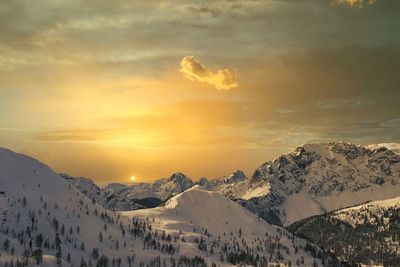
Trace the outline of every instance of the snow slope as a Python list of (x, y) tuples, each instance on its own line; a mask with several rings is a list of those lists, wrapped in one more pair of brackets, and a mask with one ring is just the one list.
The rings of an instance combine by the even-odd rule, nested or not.
[[(99, 256), (103, 254), (111, 260), (116, 260), (121, 258), (124, 263), (128, 257), (135, 255), (135, 251), (140, 252), (142, 241), (138, 238), (128, 234), (122, 234), (123, 230), (128, 233), (132, 223), (125, 218), (119, 218), (118, 214), (107, 210), (98, 204), (94, 203), (74, 187), (66, 180), (62, 178), (48, 167), (35, 159), (0, 148), (0, 183), (1, 187), (0, 202), (0, 212), (1, 216), (0, 235), (1, 252), (0, 263), (20, 260), (24, 250), (28, 250), (28, 255), (39, 248), (43, 251), (44, 259), (50, 266), (59, 249), (61, 253), (61, 260), (66, 266), (73, 265), (77, 266), (82, 260), (87, 263), (92, 262), (96, 263), (97, 259), (91, 256), (93, 248), (98, 248)], [(148, 252), (144, 252), (136, 257), (136, 261), (147, 261), (153, 256)], [(103, 242), (99, 241), (99, 232), (103, 234)], [(10, 242), (9, 248), (5, 249), (4, 242)], [(118, 246), (123, 247), (123, 243), (127, 246), (123, 249), (117, 249)], [(42, 241), (39, 245), (36, 241), (39, 237)]]

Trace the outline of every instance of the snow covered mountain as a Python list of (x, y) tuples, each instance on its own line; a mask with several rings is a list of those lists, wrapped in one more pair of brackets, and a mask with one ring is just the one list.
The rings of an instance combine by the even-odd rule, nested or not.
[[(272, 263), (291, 264), (297, 262), (303, 266), (321, 264), (321, 260), (313, 257), (321, 253), (317, 247), (301, 239), (295, 237), (283, 228), (272, 226), (234, 202), (214, 192), (207, 192), (196, 187), (175, 196), (163, 207), (133, 211), (120, 214), (106, 209), (82, 193), (68, 180), (55, 173), (48, 167), (35, 159), (0, 148), (0, 252), (0, 263), (4, 266), (38, 265), (43, 266), (196, 266), (230, 266), (241, 264), (265, 266)], [(167, 183), (174, 179), (167, 179)]]
[(385, 147), (370, 149), (366, 147), (351, 144), (344, 142), (332, 142), (323, 144), (308, 144), (297, 148), (294, 152), (281, 156), (274, 160), (267, 162), (257, 169), (251, 179), (241, 181), (227, 186), (218, 184), (214, 185), (207, 184), (203, 187), (213, 190), (219, 191), (238, 202), (251, 211), (272, 223), (283, 225), (287, 225), (304, 218), (337, 209), (362, 203), (367, 201), (385, 199), (400, 196), (400, 156)]
[(325, 214), (308, 218), (295, 223), (288, 228), (294, 233), (303, 236), (327, 250), (332, 251), (348, 262), (361, 263), (371, 265), (398, 266), (400, 257), (400, 197), (396, 198), (370, 202), (352, 207), (343, 209)]

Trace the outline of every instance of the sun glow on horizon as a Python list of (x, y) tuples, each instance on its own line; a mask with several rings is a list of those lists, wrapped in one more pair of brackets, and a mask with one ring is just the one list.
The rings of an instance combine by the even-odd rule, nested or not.
[(137, 177), (132, 175), (130, 178), (130, 181), (135, 182), (137, 178), (135, 178)]

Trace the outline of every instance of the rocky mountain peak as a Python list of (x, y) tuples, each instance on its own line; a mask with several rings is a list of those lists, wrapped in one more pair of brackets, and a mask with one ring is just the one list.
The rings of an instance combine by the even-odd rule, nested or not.
[(209, 183), (209, 179), (205, 177), (201, 177), (198, 181), (197, 183), (202, 186), (208, 184)]
[(238, 170), (232, 173), (232, 174), (227, 177), (226, 177), (224, 181), (227, 183), (234, 183), (242, 181), (245, 181), (247, 178), (243, 172), (244, 171)]
[(188, 177), (184, 174), (180, 172), (178, 172), (173, 174), (168, 178), (165, 180), (168, 182), (173, 182), (178, 186), (186, 189), (191, 187), (192, 185), (193, 187), (193, 181)]
[(366, 155), (368, 155), (371, 151), (363, 146), (351, 144), (346, 142), (340, 141), (338, 142), (330, 142), (329, 145), (329, 149), (333, 152), (335, 153), (344, 155), (347, 159), (354, 159), (361, 156)]

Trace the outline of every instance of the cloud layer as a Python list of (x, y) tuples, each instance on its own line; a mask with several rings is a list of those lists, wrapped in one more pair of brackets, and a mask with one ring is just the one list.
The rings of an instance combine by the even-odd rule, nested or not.
[(353, 7), (362, 7), (366, 5), (371, 5), (375, 4), (378, 0), (336, 0), (335, 2), (340, 5), (347, 5)]
[(228, 69), (221, 69), (216, 72), (211, 71), (208, 67), (203, 65), (192, 56), (185, 56), (182, 60), (180, 64), (180, 72), (183, 73), (186, 78), (190, 80), (209, 84), (219, 90), (229, 90), (238, 86), (237, 75), (233, 72)]
[[(400, 67), (399, 0), (328, 0), (324, 1), (254, 0), (197, 1), (191, 0), (158, 0), (142, 1), (114, 0), (112, 5), (105, 1), (36, 1), (22, 0), (0, 1), (0, 145), (37, 157), (60, 172), (92, 177), (97, 181), (109, 182), (111, 178), (126, 183), (132, 174), (146, 181), (169, 176), (171, 172), (181, 171), (192, 177), (221, 177), (238, 168), (249, 174), (261, 164), (303, 143), (341, 139), (357, 143), (400, 142), (399, 71)], [(235, 71), (236, 67), (241, 75), (239, 83)]]

